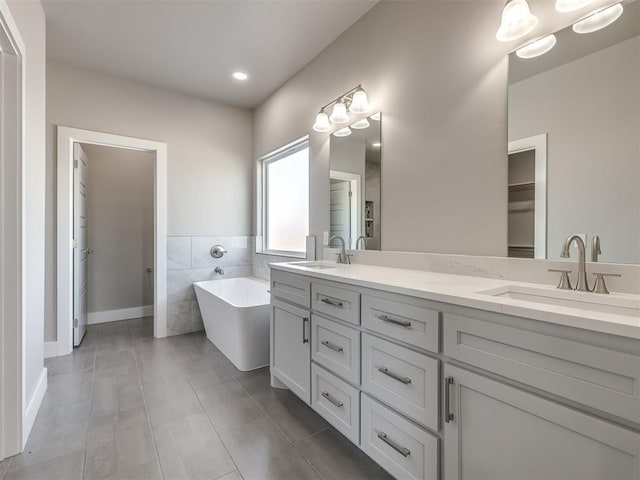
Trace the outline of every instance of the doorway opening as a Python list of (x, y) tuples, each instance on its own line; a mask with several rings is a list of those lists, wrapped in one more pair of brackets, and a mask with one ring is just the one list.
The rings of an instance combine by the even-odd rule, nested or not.
[(546, 229), (547, 217), (546, 213), (547, 193), (547, 133), (509, 142), (508, 147), (508, 257), (546, 259)]
[(24, 230), (23, 187), (23, 114), (24, 106), (22, 69), (24, 46), (18, 34), (18, 30), (5, 3), (0, 3), (0, 353), (0, 460), (22, 451), (24, 434), (28, 434), (31, 425), (23, 425), (26, 408), (23, 404), (25, 396), (24, 328), (25, 314), (24, 283), (25, 259), (23, 255)]
[(347, 248), (355, 248), (357, 239), (362, 235), (362, 213), (361, 209), (362, 183), (361, 176), (353, 173), (331, 170), (330, 173), (330, 236), (339, 235), (345, 240)]
[[(80, 342), (87, 324), (150, 315), (154, 315), (154, 337), (159, 338), (167, 335), (166, 247), (167, 227), (166, 144), (142, 139), (59, 126), (58, 131), (58, 225), (57, 250), (58, 262), (57, 355), (66, 355)], [(86, 162), (86, 172), (90, 171), (91, 157), (109, 156), (114, 150), (120, 151), (120, 159), (113, 162), (127, 162), (147, 160), (153, 164), (153, 210), (152, 224), (137, 230), (142, 237), (153, 235), (151, 240), (153, 256), (140, 258), (140, 252), (148, 240), (139, 237), (136, 241), (139, 247), (133, 248), (134, 239), (124, 240), (128, 245), (120, 245), (113, 249), (107, 246), (109, 233), (100, 231), (100, 224), (94, 235), (100, 245), (100, 255), (91, 243), (91, 220), (88, 215), (92, 209), (82, 210), (82, 157)], [(91, 266), (93, 254), (96, 262), (108, 260), (107, 255), (135, 256), (138, 251), (138, 258), (130, 261), (136, 264), (137, 279), (128, 279), (136, 284), (142, 305), (122, 307), (131, 301), (131, 296), (121, 294), (115, 303), (105, 300), (104, 290), (92, 298), (89, 290), (92, 273), (97, 273)], [(122, 258), (111, 258), (110, 278), (122, 274)], [(132, 215), (131, 211), (120, 211), (120, 217)], [(114, 215), (112, 205), (107, 210), (106, 215)], [(97, 303), (91, 307), (96, 311), (90, 312), (89, 301)], [(135, 226), (136, 218), (127, 221)], [(114, 308), (106, 308), (105, 304), (118, 306)], [(122, 293), (121, 284), (115, 289)], [(85, 179), (90, 179), (89, 173), (85, 173)], [(122, 156), (122, 149), (129, 151)], [(92, 207), (89, 201), (84, 207)], [(112, 263), (120, 261), (120, 267)], [(153, 307), (146, 305), (151, 300)], [(86, 185), (91, 188), (90, 180)], [(86, 228), (82, 229), (83, 221)]]

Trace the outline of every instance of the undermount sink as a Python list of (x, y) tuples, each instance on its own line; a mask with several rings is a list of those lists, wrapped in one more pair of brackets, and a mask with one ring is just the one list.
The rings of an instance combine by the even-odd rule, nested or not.
[(502, 298), (524, 301), (534, 304), (540, 304), (572, 308), (597, 312), (640, 318), (640, 299), (635, 296), (620, 294), (601, 295), (589, 292), (580, 292), (561, 290), (550, 287), (544, 288), (510, 285), (499, 288), (477, 292), (477, 293)]
[(307, 268), (318, 269), (331, 269), (336, 268), (336, 266), (315, 262), (297, 262), (293, 264), (295, 265)]

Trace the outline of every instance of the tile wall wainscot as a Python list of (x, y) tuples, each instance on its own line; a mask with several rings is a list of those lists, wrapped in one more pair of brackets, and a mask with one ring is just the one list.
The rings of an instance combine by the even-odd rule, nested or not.
[[(252, 275), (252, 267), (253, 237), (247, 236), (169, 236), (167, 241), (168, 261), (168, 316), (167, 320), (168, 328), (168, 335), (176, 335), (204, 330), (201, 315), (193, 286), (194, 282), (226, 278), (247, 277)], [(210, 254), (211, 247), (217, 244), (221, 245), (229, 252), (219, 259), (213, 258)], [(214, 270), (218, 266), (224, 269), (224, 275), (217, 274)]]
[[(577, 257), (566, 261), (552, 260), (536, 261), (514, 258), (405, 252), (351, 250), (352, 262), (383, 267), (402, 268), (468, 276), (500, 279), (553, 285), (558, 283), (559, 274), (547, 271), (549, 269), (562, 269), (573, 270), (572, 279), (577, 274)], [(608, 277), (606, 283), (610, 291), (623, 293), (640, 294), (640, 265), (626, 264), (592, 263), (587, 261), (587, 270), (590, 286), (595, 279), (592, 272), (621, 274), (622, 278)], [(338, 249), (325, 247), (322, 252), (324, 260), (334, 260)]]

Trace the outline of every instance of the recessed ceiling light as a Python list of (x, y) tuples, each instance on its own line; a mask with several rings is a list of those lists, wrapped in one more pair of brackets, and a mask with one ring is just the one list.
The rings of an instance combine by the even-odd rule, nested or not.
[(248, 79), (248, 75), (247, 74), (243, 72), (237, 71), (238, 72), (234, 72), (232, 75), (234, 79), (243, 81)]

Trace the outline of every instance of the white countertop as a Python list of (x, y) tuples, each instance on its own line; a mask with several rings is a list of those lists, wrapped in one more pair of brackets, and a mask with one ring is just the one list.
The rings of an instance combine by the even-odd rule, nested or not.
[[(271, 268), (288, 272), (302, 274), (320, 279), (347, 283), (363, 287), (377, 289), (445, 303), (495, 312), (604, 333), (640, 339), (640, 318), (631, 316), (599, 312), (590, 310), (545, 304), (485, 294), (479, 292), (504, 288), (511, 286), (542, 289), (552, 292), (556, 291), (555, 286), (468, 276), (447, 274), (424, 271), (356, 264), (344, 265), (326, 261), (317, 261), (311, 263), (336, 267), (324, 269), (312, 268), (295, 262), (270, 264)], [(640, 295), (612, 293), (611, 299), (620, 299), (625, 302), (640, 306)], [(593, 300), (596, 294), (589, 292), (566, 292), (574, 300)]]

